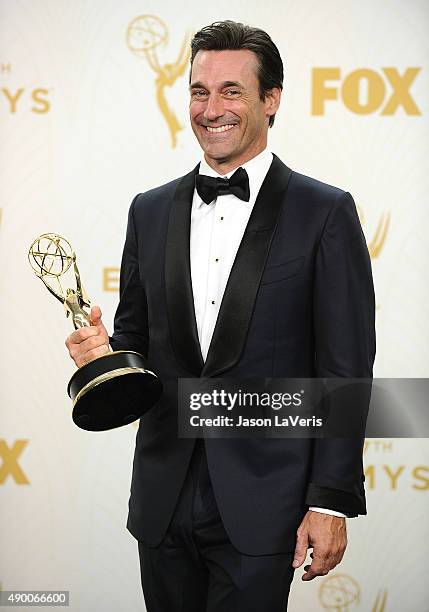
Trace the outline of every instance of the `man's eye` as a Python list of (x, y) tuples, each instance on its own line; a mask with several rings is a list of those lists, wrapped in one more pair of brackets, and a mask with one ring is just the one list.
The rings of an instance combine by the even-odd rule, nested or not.
[(192, 92), (192, 96), (198, 98), (199, 98), (203, 97), (207, 95), (205, 91), (201, 90), (195, 90)]
[(225, 94), (229, 96), (236, 96), (240, 94), (240, 91), (235, 89), (228, 89), (230, 90), (226, 90)]

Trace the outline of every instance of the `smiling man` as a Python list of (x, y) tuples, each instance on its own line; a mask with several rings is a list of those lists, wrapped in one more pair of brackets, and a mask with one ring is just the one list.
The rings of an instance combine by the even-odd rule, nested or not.
[(235, 50), (200, 50), (193, 59), (190, 89), (191, 94), (190, 115), (193, 130), (204, 153), (205, 160), (219, 175), (224, 175), (255, 157), (266, 149), (269, 118), (274, 116), (280, 102), (281, 82), (275, 83), (275, 87), (270, 86), (261, 96), (258, 72), (259, 60), (255, 53), (247, 49)]
[[(249, 378), (371, 377), (375, 352), (373, 288), (369, 256), (352, 197), (346, 192), (293, 171), (267, 149), (267, 135), (279, 107), (283, 83), (283, 65), (277, 48), (265, 31), (225, 20), (203, 28), (193, 38), (190, 79), (190, 122), (203, 152), (201, 162), (187, 175), (139, 196), (132, 201), (121, 269), (121, 292), (111, 344), (114, 349), (137, 350), (145, 355), (148, 368), (156, 372), (165, 386), (161, 400), (141, 420), (137, 438), (127, 527), (139, 542), (142, 583), (148, 612), (285, 612), (294, 570), (302, 565), (311, 546), (313, 560), (304, 568), (303, 581), (326, 574), (340, 562), (346, 547), (346, 518), (366, 513), (362, 463), (363, 440), (287, 439), (179, 439), (177, 432), (177, 379), (207, 377)], [(109, 339), (98, 307), (92, 308), (92, 326), (75, 331), (66, 342), (77, 366), (108, 351)]]

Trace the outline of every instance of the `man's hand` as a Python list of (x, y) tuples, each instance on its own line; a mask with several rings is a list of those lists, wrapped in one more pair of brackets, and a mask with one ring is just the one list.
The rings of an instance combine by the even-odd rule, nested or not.
[(339, 564), (343, 557), (347, 544), (347, 539), (346, 522), (344, 518), (323, 514), (318, 512), (308, 511), (305, 516), (297, 532), (297, 540), (294, 558), (293, 567), (298, 568), (304, 563), (307, 553), (308, 548), (312, 547), (314, 552), (310, 555), (312, 559), (311, 564), (304, 567), (305, 572), (302, 577), (303, 582), (311, 580), (317, 576), (325, 575), (337, 565)]
[(108, 334), (101, 320), (101, 309), (97, 306), (92, 306), (90, 314), (91, 326), (81, 328), (72, 333), (67, 339), (65, 343), (76, 366), (80, 367), (92, 360), (109, 352), (109, 339)]

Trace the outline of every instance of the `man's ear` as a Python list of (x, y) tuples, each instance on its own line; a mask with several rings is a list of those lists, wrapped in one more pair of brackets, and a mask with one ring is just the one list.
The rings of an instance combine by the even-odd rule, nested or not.
[(265, 92), (265, 104), (266, 112), (267, 116), (275, 115), (280, 105), (282, 89), (276, 87)]

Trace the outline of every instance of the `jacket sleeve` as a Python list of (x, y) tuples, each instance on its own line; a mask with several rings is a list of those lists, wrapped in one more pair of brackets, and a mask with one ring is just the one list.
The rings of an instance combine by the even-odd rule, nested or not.
[(109, 342), (114, 350), (131, 350), (141, 353), (147, 357), (149, 339), (146, 296), (144, 286), (140, 277), (139, 268), (138, 243), (134, 215), (134, 209), (138, 196), (137, 194), (130, 207), (126, 235), (121, 264), (120, 277), (120, 299), (114, 319), (114, 332)]
[[(371, 379), (375, 352), (375, 302), (370, 258), (353, 199), (349, 193), (342, 192), (330, 211), (321, 237), (315, 262), (313, 315), (315, 339), (316, 376), (320, 378), (343, 377)], [(312, 470), (305, 503), (311, 506), (322, 506), (353, 516), (366, 513), (363, 466), (364, 431), (350, 438), (323, 438), (315, 440)], [(363, 406), (362, 410), (367, 410), (368, 406)]]

